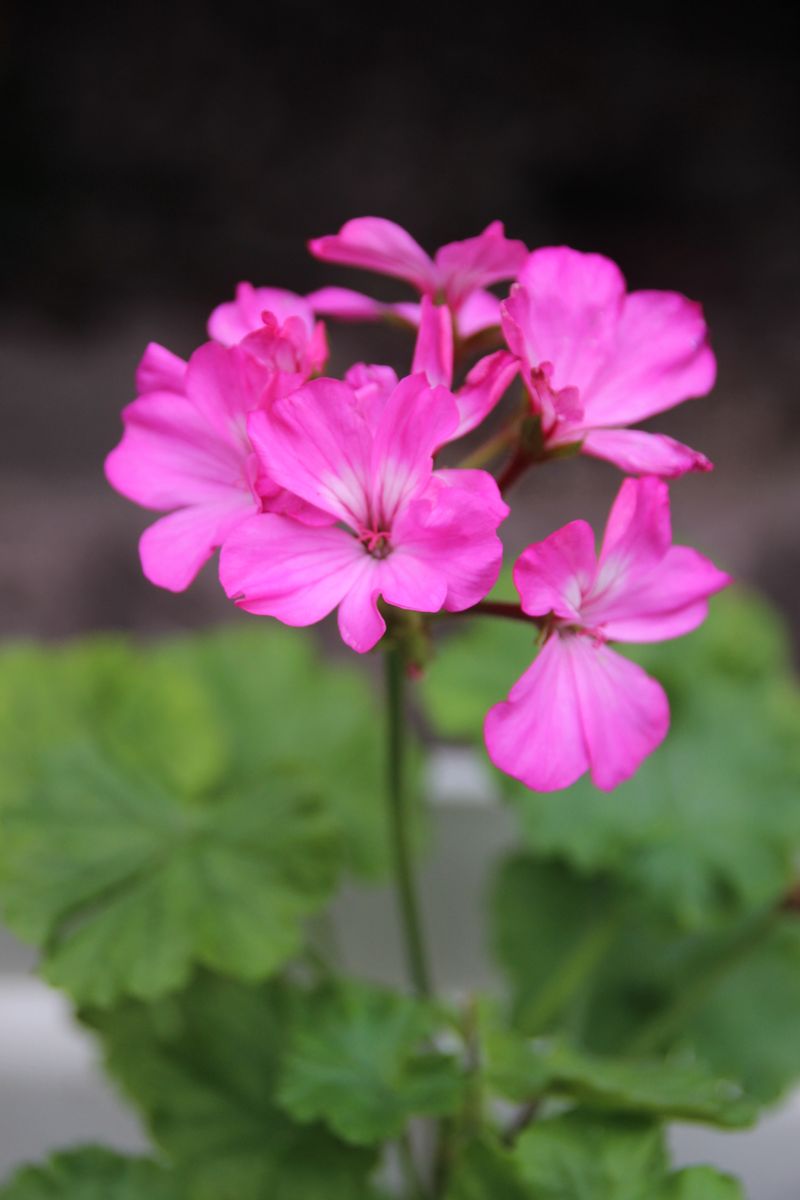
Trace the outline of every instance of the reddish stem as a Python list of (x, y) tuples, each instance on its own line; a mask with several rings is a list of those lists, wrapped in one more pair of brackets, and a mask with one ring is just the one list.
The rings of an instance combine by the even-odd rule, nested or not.
[(459, 612), (443, 613), (447, 616), (471, 616), (475, 615), (492, 616), (521, 621), (535, 625), (539, 628), (544, 627), (547, 618), (530, 616), (524, 612), (519, 604), (507, 602), (483, 600), (479, 602), (470, 609)]
[(527, 452), (518, 450), (510, 460), (497, 479), (498, 486), (501, 494), (505, 493), (517, 480), (536, 460)]

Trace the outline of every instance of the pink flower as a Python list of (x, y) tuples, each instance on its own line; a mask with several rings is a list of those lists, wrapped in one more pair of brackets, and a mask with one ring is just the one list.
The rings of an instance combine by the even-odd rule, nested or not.
[(626, 293), (625, 281), (616, 265), (607, 258), (558, 246), (533, 251), (520, 271), (518, 283), (503, 306), (503, 327), (510, 348), (519, 358), (535, 412), (540, 415), (545, 445), (551, 449), (580, 441), (582, 453), (608, 460), (629, 473), (674, 477), (690, 470), (708, 470), (712, 466), (704, 456), (666, 436), (623, 428), (693, 397), (705, 395), (714, 384), (716, 368), (701, 308), (678, 293), (650, 291)]
[(593, 533), (587, 523), (578, 519), (523, 552), (513, 572), (525, 614), (548, 618), (546, 639), (533, 664), (512, 688), (507, 701), (490, 709), (484, 726), (488, 754), (496, 766), (536, 790), (549, 791), (569, 786), (589, 768), (595, 785), (607, 791), (629, 777), (665, 737), (669, 722), (668, 700), (660, 685), (635, 664), (609, 649), (607, 641), (638, 642), (662, 641), (691, 631), (706, 618), (709, 596), (728, 585), (730, 578), (693, 549), (672, 545), (667, 485), (657, 478), (626, 479), (611, 510), (599, 558), (595, 554)]
[(422, 612), (470, 608), (491, 589), (498, 573), (503, 551), (495, 530), (508, 511), (491, 476), (479, 471), (433, 471), (433, 452), (450, 436), (459, 419), (453, 400), (443, 388), (430, 388), (422, 375), (407, 377), (394, 386), (386, 368), (357, 367), (347, 383), (325, 378), (314, 381), (250, 419), (250, 435), (266, 473), (278, 484), (329, 516), (329, 526), (313, 528), (287, 516), (265, 514), (248, 518), (226, 540), (220, 559), (220, 577), (227, 594), (246, 610), (298, 626), (314, 624), (338, 607), (339, 628), (344, 641), (359, 653), (372, 649), (386, 628), (377, 606), (379, 596), (392, 606)]
[(286, 290), (266, 287), (256, 288), (245, 281), (237, 285), (235, 299), (217, 306), (208, 319), (209, 338), (226, 346), (236, 345), (250, 334), (268, 328), (270, 340), (262, 339), (259, 344), (261, 359), (283, 373), (301, 375), (306, 379), (320, 371), (327, 358), (327, 344), (324, 326), (314, 320), (314, 310), (305, 298)]
[(173, 591), (184, 591), (216, 548), (242, 519), (267, 507), (295, 513), (307, 520), (328, 520), (305, 503), (285, 493), (262, 473), (247, 434), (247, 414), (267, 406), (305, 381), (308, 363), (300, 364), (282, 329), (270, 317), (258, 332), (248, 335), (239, 345), (228, 347), (210, 342), (198, 349), (187, 363), (156, 343), (148, 346), (137, 373), (138, 398), (123, 410), (124, 434), (119, 444), (107, 457), (105, 467), (108, 480), (121, 494), (145, 507), (169, 514), (146, 529), (139, 543), (143, 572), (151, 582)]
[[(480, 359), (472, 368), (461, 387), (453, 394), (459, 414), (459, 422), (449, 441), (459, 438), (478, 426), (498, 403), (519, 371), (518, 360), (509, 352), (501, 350)], [(426, 295), (422, 300), (419, 326), (412, 367), (413, 372), (423, 372), (432, 386), (440, 385), (452, 390), (454, 365), (453, 322), (448, 305), (437, 305)]]
[[(464, 338), (500, 322), (499, 301), (487, 289), (490, 284), (513, 278), (526, 259), (527, 250), (522, 242), (506, 239), (502, 222), (494, 221), (478, 236), (441, 247), (432, 259), (406, 231), (392, 221), (374, 216), (349, 220), (336, 235), (314, 239), (308, 244), (312, 254), (325, 261), (357, 267), (406, 281), (421, 293), (446, 304), (454, 316), (460, 336)], [(307, 297), (317, 312), (345, 319), (377, 319), (389, 313), (416, 325), (419, 321), (419, 306), (408, 304), (386, 305), (344, 288), (326, 288)]]

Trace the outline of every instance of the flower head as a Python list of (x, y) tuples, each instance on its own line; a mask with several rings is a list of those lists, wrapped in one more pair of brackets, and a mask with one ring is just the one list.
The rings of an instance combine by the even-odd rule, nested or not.
[(729, 584), (731, 578), (694, 550), (672, 544), (667, 484), (654, 477), (625, 480), (611, 511), (599, 557), (595, 552), (593, 532), (585, 521), (574, 521), (541, 542), (529, 546), (516, 563), (514, 577), (525, 614), (548, 618), (546, 639), (533, 664), (513, 687), (506, 701), (489, 710), (484, 730), (489, 754), (496, 766), (537, 790), (546, 791), (567, 787), (589, 768), (596, 786), (609, 790), (630, 776), (665, 737), (669, 722), (668, 701), (660, 685), (635, 664), (608, 648), (608, 641), (637, 642), (661, 641), (691, 631), (706, 618), (709, 596)]
[(678, 293), (652, 291), (626, 292), (625, 281), (616, 265), (604, 256), (580, 253), (566, 247), (549, 247), (533, 251), (520, 271), (518, 281), (502, 306), (504, 330), (509, 347), (517, 355), (535, 413), (540, 417), (545, 446), (552, 449), (579, 441), (582, 453), (610, 461), (629, 473), (674, 477), (690, 470), (708, 470), (712, 466), (703, 455), (663, 435), (625, 428), (690, 398), (705, 395), (714, 384), (716, 369), (701, 308)]
[(381, 595), (388, 604), (420, 612), (468, 609), (490, 590), (499, 570), (502, 548), (495, 530), (508, 512), (491, 477), (479, 471), (434, 471), (433, 454), (457, 426), (458, 414), (451, 396), (444, 388), (431, 388), (423, 375), (409, 376), (396, 384), (386, 368), (359, 368), (351, 372), (348, 383), (324, 378), (312, 382), (250, 419), (250, 434), (265, 473), (280, 486), (327, 515), (328, 524), (314, 529), (288, 516), (261, 514), (244, 521), (227, 539), (221, 555), (220, 576), (228, 595), (249, 612), (273, 616), (292, 626), (316, 623), (338, 606), (339, 629), (345, 642), (360, 653), (373, 647), (386, 628), (376, 603)]

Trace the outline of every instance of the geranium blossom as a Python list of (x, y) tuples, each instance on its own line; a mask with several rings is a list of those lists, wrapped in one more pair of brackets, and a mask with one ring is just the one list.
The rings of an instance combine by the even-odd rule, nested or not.
[(690, 470), (708, 470), (711, 465), (703, 455), (666, 436), (625, 428), (692, 397), (704, 396), (714, 384), (716, 368), (700, 306), (676, 293), (653, 291), (626, 292), (625, 280), (616, 265), (607, 258), (562, 247), (535, 250), (526, 261), (508, 300), (503, 305), (503, 327), (510, 348), (519, 358), (534, 410), (540, 416), (545, 446), (552, 449), (579, 441), (582, 453), (610, 461), (629, 473), (674, 477)]
[(313, 357), (304, 353), (304, 343), (296, 326), (287, 330), (268, 314), (260, 329), (233, 347), (210, 343), (199, 348), (187, 363), (161, 346), (150, 344), (137, 371), (138, 398), (123, 410), (124, 434), (120, 444), (107, 456), (105, 468), (108, 481), (122, 494), (145, 507), (170, 514), (151, 525), (142, 536), (139, 549), (144, 573), (151, 582), (174, 591), (184, 590), (238, 521), (264, 507), (293, 512), (307, 520), (319, 520), (321, 515), (295, 497), (287, 495), (261, 472), (245, 428), (248, 414), (269, 405), (304, 382), (312, 368)]
[[(494, 221), (478, 236), (442, 246), (432, 259), (407, 232), (392, 221), (375, 217), (364, 217), (348, 221), (337, 234), (314, 239), (308, 244), (312, 253), (324, 261), (357, 267), (404, 280), (416, 288), (420, 293), (446, 304), (453, 315), (460, 336), (465, 338), (500, 322), (499, 301), (487, 289), (491, 284), (514, 278), (529, 253), (523, 242), (506, 239), (502, 222)], [(345, 319), (376, 319), (388, 314), (394, 314), (416, 325), (419, 321), (419, 306), (412, 304), (387, 305), (346, 288), (324, 288), (308, 297), (316, 312)]]
[(220, 577), (226, 591), (243, 609), (299, 626), (316, 623), (338, 606), (339, 629), (345, 642), (360, 653), (373, 647), (386, 629), (377, 603), (380, 596), (390, 605), (421, 612), (469, 609), (491, 589), (499, 571), (502, 549), (495, 530), (508, 511), (492, 478), (482, 471), (433, 471), (433, 453), (457, 427), (458, 415), (453, 399), (444, 388), (431, 388), (423, 375), (408, 376), (395, 386), (387, 370), (358, 367), (347, 382), (317, 379), (249, 420), (250, 434), (266, 475), (329, 517), (328, 526), (312, 528), (290, 517), (267, 513), (247, 519), (227, 538), (221, 554)]
[(499, 768), (537, 790), (548, 791), (566, 787), (589, 769), (596, 786), (609, 790), (634, 773), (644, 758), (663, 740), (669, 725), (668, 701), (662, 687), (638, 666), (609, 648), (608, 641), (637, 642), (660, 641), (689, 632), (705, 620), (709, 596), (729, 584), (730, 578), (693, 549), (672, 545), (668, 490), (664, 481), (649, 477), (625, 480), (611, 510), (600, 554), (596, 556), (592, 529), (579, 519), (526, 549), (515, 565), (514, 578), (525, 614), (546, 619), (546, 639), (532, 665), (514, 685), (507, 700), (491, 709), (485, 721), (485, 738), (490, 757)]
[(208, 321), (208, 334), (211, 339), (227, 346), (236, 345), (250, 334), (266, 328), (272, 337), (261, 340), (261, 358), (279, 370), (308, 377), (321, 370), (327, 358), (327, 342), (324, 325), (314, 320), (314, 310), (306, 298), (287, 290), (267, 287), (253, 287), (250, 283), (242, 282), (237, 285), (234, 300), (222, 303), (213, 310)]

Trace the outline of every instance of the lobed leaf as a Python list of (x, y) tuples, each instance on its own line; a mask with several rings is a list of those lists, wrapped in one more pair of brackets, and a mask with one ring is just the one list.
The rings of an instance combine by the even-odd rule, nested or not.
[(145, 648), (124, 639), (101, 637), (58, 647), (16, 646), (0, 654), (0, 893), (7, 921), (19, 935), (43, 948), (45, 976), (84, 1004), (109, 1004), (122, 994), (152, 999), (181, 986), (197, 963), (246, 979), (265, 978), (299, 949), (305, 918), (328, 900), (344, 865), (365, 874), (379, 874), (388, 860), (383, 808), (375, 801), (381, 782), (380, 748), (369, 686), (356, 673), (320, 662), (309, 642), (290, 631), (248, 627), (170, 640)]
[(105, 1005), (126, 994), (152, 999), (182, 985), (197, 962), (249, 980), (267, 976), (298, 950), (303, 938), (303, 918), (326, 901), (336, 881), (339, 862), (336, 829), (319, 798), (304, 791), (302, 780), (274, 775), (249, 793), (192, 802), (142, 780), (134, 781), (89, 747), (45, 755), (39, 786), (20, 806), (7, 808), (3, 823), (3, 891), (7, 921), (21, 936), (42, 946), (44, 976), (81, 1003)]
[(56, 1154), (45, 1165), (24, 1167), (17, 1171), (10, 1180), (0, 1187), (0, 1200), (185, 1200), (185, 1194), (176, 1175), (158, 1164), (146, 1159), (125, 1157), (101, 1147), (87, 1147)]
[(535, 1200), (535, 1193), (523, 1182), (516, 1157), (513, 1152), (487, 1137), (468, 1145), (459, 1158), (446, 1194), (446, 1200)]
[(490, 1030), (484, 1044), (487, 1082), (504, 1096), (519, 1103), (527, 1103), (546, 1096), (568, 1099), (587, 1108), (674, 1120), (696, 1121), (728, 1128), (745, 1127), (753, 1123), (757, 1115), (757, 1106), (745, 1097), (739, 1085), (717, 1078), (697, 1062), (668, 1059), (635, 1059), (603, 1057), (589, 1053), (561, 1039), (523, 1039), (507, 1030)]
[(321, 1120), (348, 1142), (365, 1145), (399, 1136), (412, 1116), (451, 1114), (458, 1105), (462, 1088), (461, 1072), (454, 1058), (435, 1052), (428, 1042), (435, 1029), (433, 1011), (418, 1001), (381, 989), (358, 984), (343, 984), (325, 989), (309, 998), (294, 1022), (286, 1062), (277, 1095), (279, 1102), (297, 1121)]
[(186, 1200), (262, 1200), (265, 1195), (281, 1200), (365, 1200), (373, 1194), (367, 1181), (376, 1163), (373, 1152), (344, 1144), (322, 1125), (297, 1125), (277, 1105), (275, 1096), (286, 1033), (297, 998), (291, 989), (277, 982), (251, 987), (208, 974), (200, 974), (187, 990), (156, 1005), (128, 1004), (114, 1011), (96, 1011), (85, 1015), (104, 1043), (107, 1067), (144, 1116), (156, 1142), (186, 1181)]
[(605, 1118), (577, 1111), (561, 1116), (540, 1120), (523, 1132), (516, 1143), (515, 1154), (521, 1175), (537, 1200), (652, 1200), (666, 1180), (667, 1163), (662, 1130), (658, 1125), (643, 1121)]

